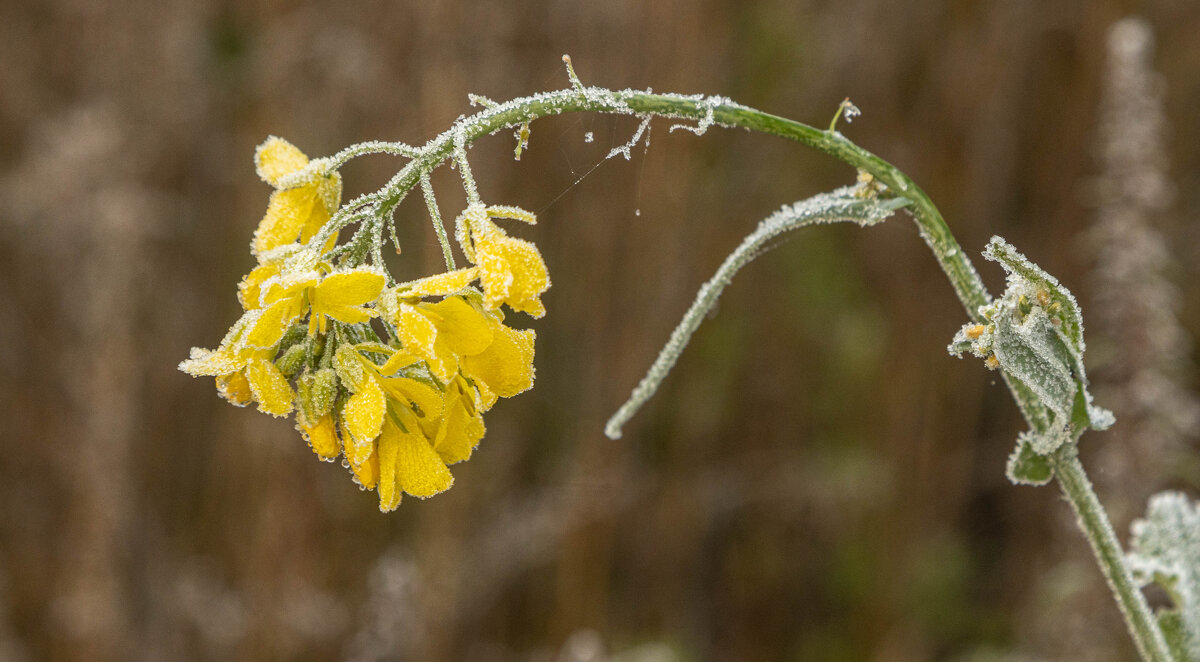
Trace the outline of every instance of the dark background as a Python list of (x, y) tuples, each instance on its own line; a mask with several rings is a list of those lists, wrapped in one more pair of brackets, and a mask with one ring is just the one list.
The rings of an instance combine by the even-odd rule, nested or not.
[[(513, 231), (538, 243), (554, 278), (544, 320), (518, 319), (538, 331), (536, 388), (492, 410), (488, 434), (449, 492), (383, 516), (338, 466), (320, 463), (288, 423), (221, 402), (209, 381), (176, 371), (191, 346), (214, 347), (239, 313), (234, 285), (255, 263), (246, 248), (270, 191), (253, 173), (253, 148), (269, 134), (284, 136), (315, 157), (370, 138), (423, 143), (469, 111), (468, 92), (499, 100), (568, 85), (559, 56), (570, 52), (585, 83), (722, 96), (822, 127), (846, 95), (864, 112), (844, 133), (909, 173), (936, 200), (964, 248), (976, 256), (991, 234), (1002, 234), (1082, 297), (1091, 345), (1111, 357), (1174, 333), (1169, 377), (1188, 398), (1187, 330), (1197, 328), (1200, 185), (1200, 5), (1189, 0), (952, 2), (789, 1), (415, 2), (7, 0), (0, 8), (0, 440), (0, 658), (16, 660), (233, 659), (540, 659), (713, 660), (1132, 659), (1119, 616), (1056, 488), (1011, 487), (1003, 463), (1022, 424), (1003, 386), (977, 362), (949, 359), (944, 348), (965, 316), (911, 222), (901, 216), (872, 231), (836, 226), (803, 232), (741, 273), (663, 388), (617, 442), (602, 437), (602, 424), (641, 376), (700, 285), (755, 223), (780, 205), (853, 181), (850, 168), (782, 139), (714, 128), (701, 138), (655, 121), (649, 149), (591, 168), (635, 130), (636, 120), (583, 114), (535, 121), (528, 151), (515, 163), (508, 132), (480, 142), (470, 155), (485, 200), (537, 211), (540, 225)], [(1091, 303), (1110, 291), (1088, 230), (1095, 223), (1109, 26), (1134, 11), (1146, 17), (1157, 39), (1149, 81), (1162, 97), (1170, 131), (1153, 148), (1175, 194), (1148, 217), (1172, 253), (1151, 262), (1173, 283), (1153, 281), (1169, 323), (1126, 341)], [(1083, 454), (1122, 537), (1152, 490), (1200, 485), (1185, 433), (1161, 449), (1132, 434), (1122, 403), (1120, 382), (1099, 366), (1097, 390), (1122, 421), (1112, 433), (1086, 435)], [(401, 277), (434, 272), (442, 259), (418, 196), (400, 208)], [(400, 162), (371, 156), (344, 168), (347, 198), (382, 185)], [(435, 180), (447, 217), (462, 208), (452, 172)], [(998, 266), (977, 264), (992, 290), (1003, 287)]]

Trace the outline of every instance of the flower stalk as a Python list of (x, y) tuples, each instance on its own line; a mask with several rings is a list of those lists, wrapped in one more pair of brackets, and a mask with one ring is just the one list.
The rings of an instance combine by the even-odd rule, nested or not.
[[(981, 309), (993, 300), (935, 205), (916, 183), (897, 168), (847, 139), (833, 124), (823, 130), (713, 96), (665, 94), (584, 86), (567, 60), (572, 87), (485, 106), (420, 147), (397, 143), (363, 143), (309, 167), (297, 150), (278, 170), (265, 173), (283, 207), (300, 191), (316, 202), (327, 202), (341, 191), (336, 169), (358, 155), (385, 153), (410, 159), (383, 188), (316, 217), (322, 223), (294, 228), (288, 215), (255, 236), (262, 269), (278, 269), (270, 249), (295, 243), (322, 259), (322, 267), (303, 278), (265, 274), (258, 281), (264, 291), (216, 353), (200, 351), (183, 369), (218, 377), (218, 385), (235, 404), (257, 400), (265, 411), (279, 415), (292, 411), (289, 385), (267, 353), (291, 322), (309, 313), (309, 336), (322, 345), (340, 345), (336, 355), (327, 350), (309, 368), (339, 382), (342, 389), (316, 403), (302, 402), (302, 431), (323, 458), (340, 447), (362, 485), (378, 485), (382, 510), (394, 509), (401, 491), (423, 497), (450, 486), (446, 465), (466, 458), (483, 433), (481, 415), (495, 400), (525, 390), (532, 381), (532, 333), (509, 330), (495, 312), (501, 304), (539, 316), (545, 311), (536, 297), (550, 285), (535, 247), (505, 234), (491, 220), (500, 217), (532, 223), (532, 215), (511, 208), (484, 206), (467, 160), (467, 148), (477, 139), (542, 118), (572, 112), (595, 112), (697, 123), (672, 126), (701, 134), (712, 124), (785, 137), (827, 154), (870, 176), (906, 207), (970, 318), (982, 323)], [(1144, 660), (1170, 662), (1163, 635), (1129, 572), (1121, 547), (1076, 455), (1077, 434), (1051, 455), (1055, 478), (1073, 507)], [(368, 279), (366, 261), (382, 266), (381, 235), (395, 208), (416, 186), (421, 186), (449, 271), (414, 286)], [(468, 260), (477, 266), (457, 271), (430, 183), (430, 173), (448, 161), (459, 168), (469, 205), (458, 219), (458, 239)], [(1004, 372), (1006, 383), (1034, 432), (1044, 432), (1051, 414), (1030, 388)], [(351, 332), (372, 335), (363, 321), (380, 315), (407, 340), (396, 345), (342, 339)], [(361, 225), (347, 244), (335, 246), (339, 231), (356, 222)], [(252, 307), (260, 304), (278, 306), (280, 324)], [(512, 368), (529, 378), (510, 384), (503, 381)], [(333, 342), (325, 339), (326, 316), (333, 331)], [(332, 258), (340, 257), (336, 273), (329, 273)], [(340, 411), (338, 425), (324, 418)], [(423, 302), (429, 296), (443, 297), (440, 303)], [(248, 345), (239, 339), (248, 334), (256, 339)], [(336, 277), (363, 281), (336, 283)], [(380, 482), (380, 472), (396, 479)], [(741, 264), (730, 263), (728, 277)]]

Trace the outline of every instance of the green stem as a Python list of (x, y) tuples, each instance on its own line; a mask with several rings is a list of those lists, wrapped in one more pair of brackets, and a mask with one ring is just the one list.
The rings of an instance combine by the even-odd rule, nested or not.
[(1061, 488), (1075, 510), (1080, 528), (1085, 533), (1143, 660), (1158, 662), (1171, 662), (1174, 658), (1170, 653), (1160, 628), (1140, 590), (1134, 581), (1125, 560), (1124, 554), (1107, 516), (1092, 487), (1076, 451), (1074, 443), (1065, 446), (1055, 454), (1055, 473)]
[[(836, 158), (871, 175), (888, 186), (892, 193), (911, 201), (910, 213), (971, 320), (980, 321), (979, 307), (991, 301), (985, 287), (932, 201), (916, 183), (894, 166), (851, 142), (836, 130), (824, 130), (715, 97), (652, 94), (581, 86), (573, 76), (574, 88), (519, 98), (491, 107), (459, 121), (411, 155), (412, 159), (374, 198), (362, 200), (388, 208), (398, 203), (421, 179), (447, 159), (457, 155), (466, 167), (464, 147), (484, 136), (543, 117), (571, 112), (595, 112), (660, 117), (696, 121), (695, 133), (703, 133), (710, 123), (728, 127), (736, 127), (792, 139)], [(1106, 513), (1092, 491), (1071, 444), (1071, 454), (1057, 458), (1059, 483), (1079, 516), (1080, 524), (1092, 545), (1099, 565), (1107, 578), (1143, 658), (1157, 662), (1171, 661), (1157, 623), (1152, 619), (1144, 598), (1134, 585)], [(1034, 429), (1041, 429), (1050, 416), (1032, 392), (1006, 376), (1006, 382), (1023, 415)], [(352, 220), (351, 214), (336, 215), (310, 244), (321, 247), (331, 235)]]

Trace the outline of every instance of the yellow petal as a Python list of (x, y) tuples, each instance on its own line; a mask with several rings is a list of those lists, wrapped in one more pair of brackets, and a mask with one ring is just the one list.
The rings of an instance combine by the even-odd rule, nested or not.
[(473, 403), (464, 402), (463, 395), (459, 392), (447, 404), (445, 411), (432, 446), (446, 464), (452, 464), (469, 459), (470, 455), (486, 432), (481, 415), (474, 411)]
[(360, 485), (368, 489), (375, 489), (378, 483), (379, 468), (378, 454), (373, 452), (376, 444), (372, 443), (367, 446), (370, 452), (360, 463), (350, 458), (350, 468)]
[(278, 186), (279, 179), (286, 175), (297, 171), (307, 165), (309, 160), (303, 152), (284, 139), (275, 136), (271, 136), (256, 148), (255, 159), (256, 171), (262, 179), (273, 186)]
[(249, 346), (263, 348), (274, 347), (281, 339), (287, 329), (303, 312), (302, 300), (295, 298), (288, 298), (276, 302), (267, 307), (253, 324), (250, 330), (246, 341)]
[(178, 367), (182, 371), (194, 376), (217, 376), (230, 375), (242, 369), (245, 364), (245, 358), (226, 348), (220, 348), (216, 351), (199, 348), (192, 348), (190, 358), (180, 363)]
[(343, 410), (343, 418), (346, 429), (357, 442), (366, 442), (374, 439), (380, 434), (387, 408), (384, 393), (373, 379), (364, 379), (361, 384), (359, 390), (349, 398)]
[(238, 285), (239, 300), (246, 311), (261, 308), (261, 285), (268, 279), (280, 274), (280, 262), (270, 262), (257, 267), (244, 277)]
[(439, 339), (444, 342), (451, 351), (459, 355), (478, 354), (486, 349), (493, 339), (490, 317), (473, 306), (462, 297), (450, 297), (438, 303), (419, 305), (422, 312), (434, 315), (433, 320), (437, 328)]
[(405, 351), (395, 351), (385, 363), (377, 369), (382, 376), (389, 376), (393, 375), (401, 369), (418, 362), (419, 358)]
[(393, 319), (398, 339), (406, 351), (426, 361), (431, 372), (441, 381), (447, 381), (458, 369), (458, 359), (443, 346), (439, 348), (438, 337), (438, 330), (433, 320), (423, 314), (421, 310), (413, 306), (402, 303), (398, 312)]
[(480, 282), (484, 290), (485, 306), (493, 310), (503, 303), (515, 310), (526, 312), (535, 317), (541, 317), (546, 312), (538, 297), (550, 287), (548, 272), (539, 251), (533, 243), (506, 236), (499, 228), (485, 226), (476, 236), (475, 251), (478, 265), (481, 271)]
[(231, 374), (216, 377), (216, 384), (219, 394), (230, 403), (240, 407), (244, 407), (253, 401), (253, 394), (244, 372), (240, 370)]
[(314, 425), (308, 426), (300, 425), (298, 428), (314, 452), (323, 459), (329, 460), (337, 457), (341, 450), (332, 414), (324, 414)]
[(267, 210), (255, 233), (252, 244), (253, 254), (260, 255), (275, 248), (297, 241), (304, 229), (314, 223), (322, 225), (329, 219), (329, 213), (320, 197), (320, 193), (314, 183), (295, 188), (275, 191), (270, 197)]
[(433, 419), (441, 415), (443, 407), (443, 394), (438, 389), (416, 380), (402, 377), (381, 379), (381, 384), (390, 396), (405, 406), (415, 405), (425, 418)]
[(246, 376), (255, 399), (259, 404), (259, 410), (274, 416), (285, 416), (292, 412), (294, 394), (286, 378), (272, 362), (266, 359), (256, 358), (248, 361), (246, 368)]
[(381, 512), (389, 512), (395, 509), (401, 501), (402, 492), (397, 473), (401, 431), (392, 424), (387, 424), (378, 441), (378, 451), (379, 479), (377, 488)]
[(491, 409), (497, 401), (498, 397), (495, 392), (490, 389), (484, 382), (477, 380), (473, 383), (479, 396), (477, 404), (479, 412), (485, 412)]
[(411, 495), (424, 498), (446, 490), (453, 484), (452, 474), (422, 434), (411, 432), (401, 432), (397, 437), (396, 477), (401, 489)]
[(532, 225), (537, 223), (536, 217), (533, 213), (517, 207), (502, 205), (495, 205), (487, 208), (487, 216), (490, 218), (497, 218), (517, 220)]
[(458, 292), (468, 286), (478, 275), (478, 270), (475, 266), (427, 277), (410, 283), (400, 294), (404, 297), (444, 296)]
[(366, 269), (357, 269), (349, 271), (333, 273), (325, 277), (314, 289), (312, 296), (312, 304), (315, 311), (324, 313), (323, 306), (360, 306), (373, 301), (378, 298), (386, 282), (385, 276), (375, 271)]
[(484, 383), (489, 391), (500, 397), (511, 397), (531, 387), (534, 379), (534, 369), (533, 365), (535, 332), (531, 330), (514, 330), (497, 321), (493, 323), (494, 340), (483, 353), (462, 358), (462, 372), (473, 380)]

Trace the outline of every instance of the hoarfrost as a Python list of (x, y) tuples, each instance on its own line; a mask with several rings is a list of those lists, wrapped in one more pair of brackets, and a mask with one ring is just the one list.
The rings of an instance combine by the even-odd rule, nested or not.
[(584, 138), (584, 143), (592, 143), (594, 139), (594, 133), (590, 131), (585, 133)]
[(1175, 610), (1159, 610), (1157, 616), (1170, 647), (1180, 660), (1200, 660), (1200, 502), (1191, 502), (1184, 494), (1177, 492), (1162, 492), (1150, 498), (1146, 518), (1133, 522), (1131, 548), (1127, 559), (1135, 579), (1142, 585), (1157, 583), (1169, 593)]
[(1083, 362), (1084, 344), (1082, 319), (1078, 304), (1070, 292), (1052, 276), (1030, 261), (1000, 237), (993, 237), (984, 252), (986, 258), (1000, 263), (1007, 273), (1007, 287), (1003, 295), (978, 311), (987, 324), (967, 323), (956, 335), (948, 349), (952, 355), (960, 356), (967, 351), (990, 362), (988, 367), (1000, 367), (1051, 412), (1052, 420), (1036, 420), (1037, 429), (1018, 438), (1018, 450), (1010, 460), (1009, 475), (1015, 482), (1029, 482), (1015, 477), (1013, 467), (1017, 457), (1027, 449), (1045, 456), (1077, 438), (1088, 428), (1103, 430), (1115, 422), (1111, 412), (1093, 405)]
[(606, 155), (605, 160), (610, 159), (619, 154), (627, 161), (631, 159), (631, 150), (641, 139), (646, 132), (653, 116), (647, 115), (640, 116), (642, 120), (632, 137), (624, 145), (614, 148)]
[(673, 132), (678, 129), (689, 131), (698, 136), (703, 135), (714, 122), (715, 109), (729, 100), (725, 98), (717, 96), (700, 97), (698, 94), (695, 98), (702, 109), (704, 109), (705, 113), (696, 126), (690, 126), (683, 124), (674, 124), (669, 128), (669, 132)]

